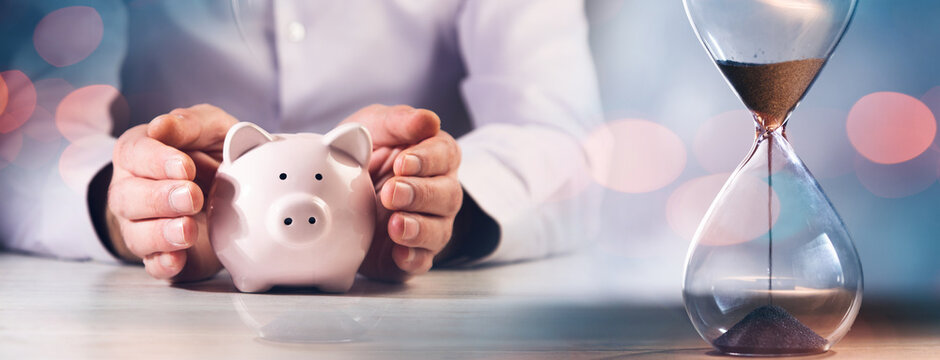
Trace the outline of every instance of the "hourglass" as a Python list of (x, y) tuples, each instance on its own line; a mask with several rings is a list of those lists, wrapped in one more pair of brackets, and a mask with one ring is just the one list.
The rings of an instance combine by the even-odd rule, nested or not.
[(857, 0), (684, 0), (685, 9), (697, 35), (729, 84), (753, 115), (756, 125), (755, 141), (750, 151), (721, 190), (704, 217), (694, 237), (688, 253), (683, 290), (684, 305), (695, 328), (706, 341), (721, 352), (736, 355), (794, 355), (826, 352), (847, 333), (860, 307), (862, 291), (862, 270), (856, 251), (843, 223), (816, 181), (789, 144), (785, 132), (788, 117), (815, 79), (850, 23)]

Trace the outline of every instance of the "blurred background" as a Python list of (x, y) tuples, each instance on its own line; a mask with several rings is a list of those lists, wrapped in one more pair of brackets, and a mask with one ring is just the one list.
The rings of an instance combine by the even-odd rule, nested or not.
[[(614, 276), (625, 280), (608, 286), (678, 303), (687, 248), (698, 223), (729, 174), (745, 156), (753, 139), (753, 122), (696, 39), (680, 1), (588, 0), (585, 11), (591, 25), (590, 43), (594, 52), (606, 125), (597, 132), (609, 131), (615, 136), (613, 154), (635, 154), (622, 160), (612, 158), (610, 176), (588, 184), (606, 191), (600, 240), (593, 250), (600, 264), (629, 263), (630, 270)], [(803, 102), (790, 119), (788, 132), (794, 147), (821, 184), (853, 235), (865, 272), (866, 298), (940, 297), (940, 141), (936, 137), (936, 114), (940, 114), (940, 72), (935, 60), (940, 57), (940, 3), (929, 0), (918, 1), (862, 0), (847, 34)], [(34, 2), (27, 12), (7, 1), (0, 4), (0, 59), (0, 145), (0, 181), (11, 179), (10, 173), (27, 170), (45, 173), (42, 184), (20, 184), (55, 191), (77, 191), (69, 180), (80, 177), (73, 168), (85, 135), (110, 131), (111, 125), (100, 121), (111, 113), (127, 113), (118, 81), (121, 59), (127, 45), (119, 31), (127, 25), (127, 11), (119, 0), (61, 1)], [(902, 129), (891, 136), (876, 136), (888, 129)]]
[[(940, 55), (940, 3), (933, 1), (860, 0), (854, 19), (842, 41), (797, 110), (791, 115), (787, 132), (795, 150), (811, 170), (848, 227), (863, 263), (866, 298), (903, 298), (940, 297), (940, 142), (936, 138), (936, 117), (940, 112), (940, 69), (936, 60)], [(680, 1), (587, 0), (586, 11), (591, 24), (591, 37), (607, 124), (618, 139), (614, 153), (642, 152), (656, 161), (621, 163), (609, 180), (604, 213), (604, 234), (601, 246), (611, 261), (619, 257), (643, 264), (640, 276), (654, 279), (666, 297), (679, 291), (687, 247), (700, 219), (726, 179), (747, 153), (753, 140), (753, 121), (697, 40)], [(889, 129), (902, 129), (888, 137)]]

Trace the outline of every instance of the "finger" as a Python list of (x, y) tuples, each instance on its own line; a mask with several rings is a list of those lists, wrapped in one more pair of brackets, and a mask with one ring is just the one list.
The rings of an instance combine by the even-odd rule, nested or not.
[(184, 216), (179, 218), (136, 221), (127, 221), (122, 224), (122, 234), (126, 247), (135, 255), (142, 258), (157, 252), (167, 252), (186, 249), (192, 246), (197, 236), (197, 225), (192, 217)]
[(401, 152), (400, 148), (381, 147), (374, 151), (370, 161), (369, 170), (370, 174), (374, 179), (379, 177), (382, 174), (393, 175), (393, 171), (394, 161), (397, 155)]
[(388, 232), (391, 239), (396, 243), (404, 246), (422, 248), (431, 251), (432, 255), (437, 254), (446, 245), (450, 238), (453, 226), (453, 218), (449, 217), (429, 216), (415, 213), (395, 212), (390, 218), (388, 224)]
[(409, 247), (398, 245), (396, 245), (392, 252), (393, 259), (399, 268), (410, 275), (417, 275), (425, 273), (433, 266), (433, 254), (429, 251), (425, 249)]
[(203, 104), (183, 109), (176, 109), (167, 114), (158, 116), (149, 123), (147, 135), (167, 145), (182, 149), (213, 150), (220, 149), (227, 132), (231, 126), (239, 121), (219, 108)]
[(424, 109), (417, 109), (403, 105), (394, 106), (372, 105), (358, 111), (342, 122), (357, 122), (362, 124), (371, 132), (374, 148), (415, 144), (436, 134), (440, 128), (440, 119), (434, 112)]
[(458, 181), (453, 177), (449, 176), (425, 177), (400, 177), (396, 176), (385, 182), (380, 192), (381, 201), (384, 207), (390, 210), (398, 210), (424, 213), (442, 216), (453, 216), (460, 208), (462, 201), (462, 189)]
[(119, 138), (115, 146), (113, 157), (115, 166), (125, 170), (135, 176), (153, 179), (169, 179), (192, 180), (196, 172), (196, 168), (192, 159), (181, 151), (146, 136), (144, 127), (135, 127)]
[(447, 174), (459, 166), (460, 158), (460, 150), (455, 140), (448, 134), (442, 131), (435, 136), (406, 149), (396, 157), (394, 167), (394, 175), (405, 176), (434, 176)]
[(191, 151), (187, 153), (190, 157), (198, 170), (195, 175), (193, 181), (202, 188), (206, 189), (210, 188), (218, 169), (220, 162), (219, 158), (216, 158), (211, 155), (201, 151)]
[[(220, 271), (222, 266), (212, 247), (208, 237), (208, 231), (206, 226), (199, 226), (197, 239), (192, 246), (186, 250), (186, 263), (182, 270), (170, 280), (177, 283), (181, 282), (201, 280), (211, 277)], [(206, 218), (205, 212), (194, 215), (196, 224), (205, 224)]]
[(109, 191), (109, 207), (116, 216), (127, 219), (134, 220), (192, 215), (200, 211), (204, 203), (203, 192), (194, 182), (182, 180), (151, 180), (139, 178), (127, 178), (113, 183)]
[(186, 262), (186, 252), (183, 250), (170, 252), (155, 253), (148, 256), (143, 259), (146, 271), (153, 277), (159, 279), (170, 279), (181, 271)]

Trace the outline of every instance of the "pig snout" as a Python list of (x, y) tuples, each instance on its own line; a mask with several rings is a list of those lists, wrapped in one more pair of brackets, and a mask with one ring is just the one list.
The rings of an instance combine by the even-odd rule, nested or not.
[(272, 204), (269, 213), (267, 224), (269, 230), (280, 238), (293, 242), (306, 242), (315, 240), (323, 234), (330, 223), (326, 209), (326, 205), (319, 197), (300, 193), (282, 197)]

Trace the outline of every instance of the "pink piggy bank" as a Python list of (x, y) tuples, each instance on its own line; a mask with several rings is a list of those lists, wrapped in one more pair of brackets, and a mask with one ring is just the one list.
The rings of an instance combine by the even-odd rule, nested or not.
[(342, 125), (324, 135), (308, 133), (292, 134), (270, 134), (254, 124), (242, 121), (231, 128), (225, 137), (222, 161), (209, 194), (208, 205), (209, 238), (218, 258), (231, 275), (235, 286), (242, 292), (263, 292), (276, 285), (297, 286), (315, 286), (326, 292), (344, 292), (349, 290), (370, 245), (374, 229), (376, 196), (367, 168), (372, 149), (371, 136), (365, 128), (357, 124)]

